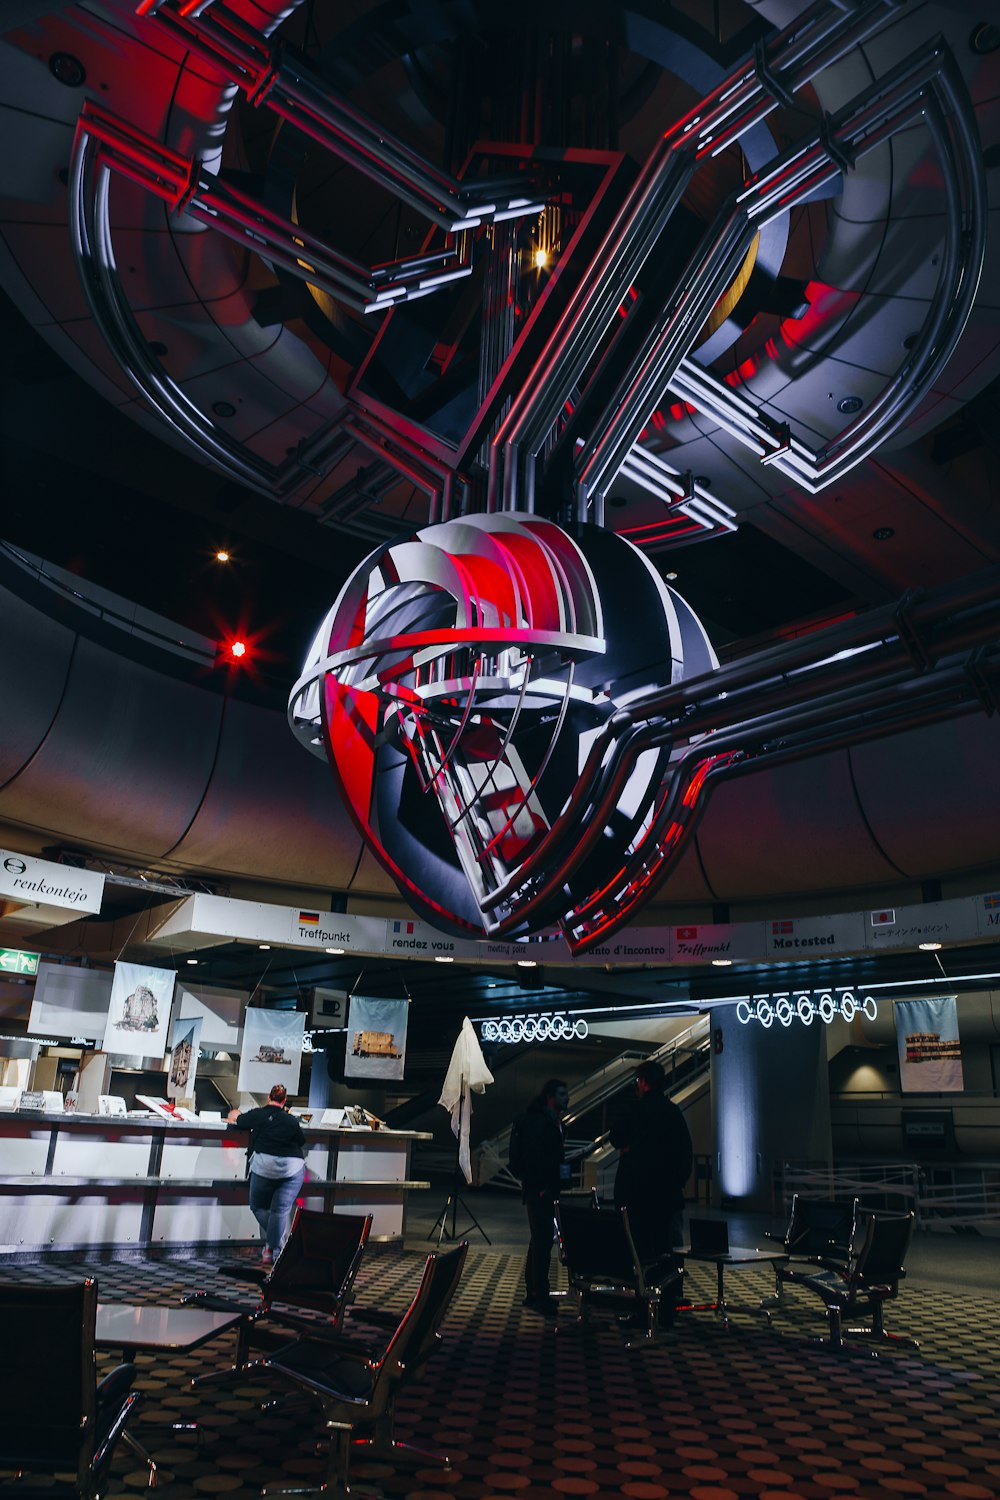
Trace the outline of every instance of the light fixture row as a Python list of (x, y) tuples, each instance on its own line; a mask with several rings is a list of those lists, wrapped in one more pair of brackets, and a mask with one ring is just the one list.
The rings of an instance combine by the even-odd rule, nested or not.
[(586, 1021), (579, 1017), (574, 1021), (564, 1014), (506, 1017), (495, 1020), (486, 1020), (481, 1023), (481, 1040), (507, 1043), (585, 1039), (589, 1034), (589, 1027)]
[(743, 1025), (756, 1021), (766, 1029), (776, 1022), (787, 1028), (796, 1020), (809, 1026), (816, 1019), (828, 1024), (838, 1015), (848, 1022), (860, 1013), (870, 1020), (877, 1018), (877, 1001), (870, 995), (860, 996), (848, 988), (754, 996), (736, 1004), (736, 1017)]

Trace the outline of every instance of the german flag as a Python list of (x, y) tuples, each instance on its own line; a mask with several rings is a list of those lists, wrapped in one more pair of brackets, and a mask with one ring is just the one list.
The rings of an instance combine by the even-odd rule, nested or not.
[(320, 921), (320, 916), (318, 912), (299, 911), (298, 922), (300, 926), (318, 926)]

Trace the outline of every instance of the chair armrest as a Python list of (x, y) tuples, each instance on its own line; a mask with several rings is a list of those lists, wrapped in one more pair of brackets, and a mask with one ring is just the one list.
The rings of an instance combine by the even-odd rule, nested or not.
[(814, 1264), (822, 1269), (845, 1277), (849, 1268), (849, 1262), (845, 1259), (840, 1259), (828, 1256), (810, 1256), (808, 1259), (810, 1264)]
[(217, 1273), (230, 1278), (247, 1282), (259, 1286), (263, 1285), (269, 1273), (269, 1268), (254, 1265), (247, 1262), (221, 1262), (215, 1268)]
[(262, 1305), (259, 1301), (251, 1304), (214, 1294), (198, 1291), (185, 1294), (181, 1299), (182, 1305), (191, 1305), (210, 1310), (241, 1314), (246, 1317), (252, 1317), (262, 1311)]
[(97, 1385), (96, 1395), (98, 1422), (102, 1413), (112, 1406), (117, 1406), (123, 1403), (136, 1378), (137, 1370), (134, 1364), (124, 1363), (109, 1371)]

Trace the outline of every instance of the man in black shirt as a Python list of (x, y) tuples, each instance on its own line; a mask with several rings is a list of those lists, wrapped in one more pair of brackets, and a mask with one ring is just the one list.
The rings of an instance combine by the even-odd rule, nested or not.
[(525, 1265), (525, 1307), (546, 1316), (555, 1316), (556, 1305), (550, 1293), (549, 1273), (554, 1235), (555, 1204), (568, 1173), (565, 1163), (562, 1118), (568, 1107), (569, 1097), (567, 1085), (559, 1079), (549, 1079), (518, 1122), (523, 1153), (522, 1198), (527, 1210), (530, 1238)]
[[(652, 1061), (640, 1064), (635, 1073), (636, 1096), (618, 1115), (611, 1125), (610, 1140), (620, 1153), (614, 1192), (615, 1207), (626, 1207), (637, 1252), (645, 1265), (651, 1265), (671, 1253), (673, 1247), (683, 1244), (684, 1190), (693, 1165), (692, 1141), (682, 1112), (665, 1093), (666, 1074), (659, 1063)], [(665, 1311), (664, 1322), (671, 1316)]]

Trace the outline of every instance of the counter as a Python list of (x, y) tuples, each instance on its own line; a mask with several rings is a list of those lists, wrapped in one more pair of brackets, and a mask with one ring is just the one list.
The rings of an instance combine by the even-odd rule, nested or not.
[[(199, 1248), (257, 1242), (260, 1233), (248, 1206), (246, 1171), (248, 1134), (224, 1123), (189, 1122), (17, 1111), (0, 1113), (0, 1252), (28, 1254), (95, 1249)], [(305, 1126), (307, 1176), (301, 1199), (310, 1208), (374, 1214), (372, 1237), (385, 1240), (402, 1238), (407, 1192), (430, 1186), (409, 1178), (410, 1142), (431, 1139), (427, 1134), (386, 1130), (373, 1131)]]

